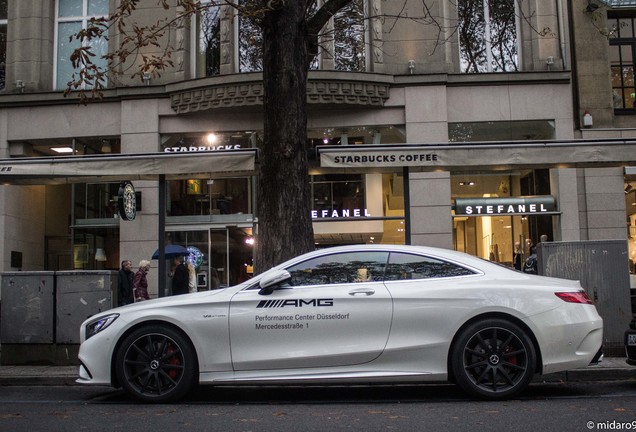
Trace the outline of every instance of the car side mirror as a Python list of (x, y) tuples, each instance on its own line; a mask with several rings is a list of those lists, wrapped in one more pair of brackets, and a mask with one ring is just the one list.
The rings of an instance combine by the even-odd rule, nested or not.
[(283, 282), (288, 281), (291, 277), (290, 273), (286, 270), (281, 269), (272, 272), (266, 275), (260, 280), (259, 285), (261, 289), (259, 291), (259, 295), (271, 295), (275, 290), (277, 285)]

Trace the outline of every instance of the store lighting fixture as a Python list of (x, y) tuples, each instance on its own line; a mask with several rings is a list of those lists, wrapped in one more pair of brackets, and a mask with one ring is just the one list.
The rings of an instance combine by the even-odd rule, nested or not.
[(105, 139), (103, 139), (102, 142), (101, 152), (104, 153), (111, 153), (112, 149), (111, 145), (109, 140)]
[(213, 133), (209, 133), (206, 137), (207, 142), (211, 145), (216, 143), (218, 141), (218, 137), (217, 135)]
[(475, 184), (475, 182), (473, 181), (462, 181), (458, 184), (461, 186), (474, 186)]
[(105, 251), (103, 248), (97, 248), (95, 254), (95, 261), (102, 262), (108, 261), (107, 260), (107, 259)]
[(50, 149), (55, 152), (60, 154), (65, 153), (73, 153), (73, 149), (70, 147), (66, 146), (63, 146), (59, 147), (51, 147)]

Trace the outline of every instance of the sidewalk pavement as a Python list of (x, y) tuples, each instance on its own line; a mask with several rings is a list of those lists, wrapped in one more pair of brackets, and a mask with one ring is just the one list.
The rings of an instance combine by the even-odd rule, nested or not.
[[(75, 381), (78, 376), (78, 366), (0, 366), (0, 386), (59, 386), (76, 385)], [(606, 357), (599, 364), (573, 370), (551, 374), (535, 376), (534, 382), (566, 382), (620, 380), (636, 380), (636, 366), (629, 366), (623, 357)]]

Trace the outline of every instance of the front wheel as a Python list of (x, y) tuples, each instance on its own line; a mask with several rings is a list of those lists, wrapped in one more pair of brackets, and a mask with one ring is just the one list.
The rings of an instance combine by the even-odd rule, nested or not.
[(179, 332), (169, 327), (161, 325), (151, 325), (136, 330), (125, 338), (117, 352), (116, 359), (116, 371), (120, 382), (125, 391), (133, 397), (144, 402), (164, 402), (175, 401), (183, 397), (193, 387), (198, 371), (195, 353), (191, 343)]
[(526, 331), (511, 322), (501, 319), (488, 319), (471, 324), (460, 332), (451, 353), (452, 368), (457, 384), (465, 391), (471, 395), (486, 399), (501, 399), (513, 397), (525, 389), (528, 385), (534, 373), (536, 362), (536, 353), (535, 348)]

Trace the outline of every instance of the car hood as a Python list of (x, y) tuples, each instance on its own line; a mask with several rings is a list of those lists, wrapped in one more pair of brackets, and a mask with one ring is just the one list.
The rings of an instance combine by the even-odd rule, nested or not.
[(163, 307), (173, 305), (182, 305), (192, 303), (199, 303), (209, 298), (218, 296), (233, 288), (222, 288), (224, 289), (185, 294), (177, 296), (164, 297), (148, 300), (114, 308), (92, 316), (88, 319), (91, 320), (101, 316), (108, 315), (114, 313), (126, 314), (140, 310), (148, 309), (158, 307)]

